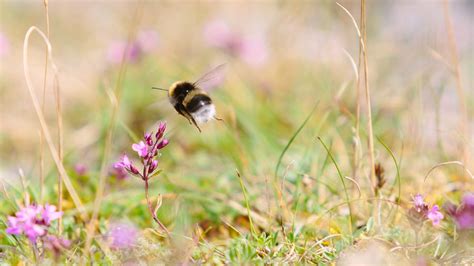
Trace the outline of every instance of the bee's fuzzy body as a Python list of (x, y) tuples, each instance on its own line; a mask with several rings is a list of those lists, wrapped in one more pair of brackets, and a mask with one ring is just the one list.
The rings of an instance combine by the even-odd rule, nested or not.
[(204, 90), (201, 89), (191, 82), (180, 81), (173, 84), (168, 91), (168, 95), (170, 102), (179, 114), (183, 115), (185, 117), (191, 122), (200, 130), (198, 124), (204, 123), (214, 118), (216, 113), (214, 104), (213, 104), (211, 99)]

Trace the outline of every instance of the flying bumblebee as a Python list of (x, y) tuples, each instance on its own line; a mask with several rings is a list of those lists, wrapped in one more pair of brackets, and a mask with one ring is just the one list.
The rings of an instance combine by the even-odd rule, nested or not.
[(168, 90), (155, 87), (153, 89), (163, 90), (168, 92), (168, 97), (170, 102), (178, 113), (186, 118), (190, 124), (193, 124), (201, 132), (199, 125), (207, 122), (212, 119), (219, 120), (223, 120), (216, 117), (216, 110), (214, 105), (206, 90), (209, 90), (220, 84), (224, 76), (225, 64), (221, 64), (211, 70), (203, 75), (196, 81), (193, 83), (185, 81), (178, 81), (172, 84)]

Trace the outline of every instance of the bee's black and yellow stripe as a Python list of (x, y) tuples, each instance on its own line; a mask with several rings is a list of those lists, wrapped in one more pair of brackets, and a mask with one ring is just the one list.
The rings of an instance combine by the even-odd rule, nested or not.
[(170, 88), (169, 92), (169, 96), (175, 104), (181, 103), (186, 109), (190, 113), (198, 111), (201, 107), (212, 103), (211, 99), (203, 90), (188, 82), (177, 82)]
[(177, 112), (187, 118), (191, 122), (200, 130), (196, 122), (191, 114), (198, 111), (202, 107), (207, 105), (212, 104), (212, 100), (204, 91), (193, 84), (189, 82), (180, 81), (173, 84), (170, 88), (168, 94), (170, 100)]

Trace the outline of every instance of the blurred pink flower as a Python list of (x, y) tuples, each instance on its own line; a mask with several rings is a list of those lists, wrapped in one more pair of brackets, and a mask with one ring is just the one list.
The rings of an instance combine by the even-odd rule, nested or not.
[(115, 163), (114, 163), (113, 167), (117, 169), (123, 169), (130, 172), (134, 174), (138, 174), (138, 170), (132, 163), (126, 154), (124, 154), (121, 158), (121, 160)]
[(204, 29), (203, 34), (206, 41), (210, 46), (218, 48), (231, 55), (239, 58), (246, 63), (253, 66), (259, 66), (266, 62), (268, 55), (268, 50), (265, 42), (263, 36), (259, 35), (250, 37), (248, 36), (244, 36), (236, 32), (231, 30), (228, 24), (223, 21), (217, 20), (218, 21), (213, 21), (207, 24)]
[(143, 52), (151, 52), (157, 48), (159, 40), (159, 36), (157, 32), (153, 30), (143, 30), (138, 33), (137, 38), (137, 42)]
[(48, 229), (50, 225), (51, 221), (58, 219), (62, 216), (62, 212), (56, 212), (56, 206), (46, 204), (44, 207), (41, 205), (32, 205), (22, 208), (13, 216), (8, 216), (8, 226), (5, 233), (17, 235), (23, 234), (29, 238), (32, 243), (36, 243), (37, 238), (46, 235)]
[(209, 23), (205, 26), (204, 31), (204, 37), (208, 44), (212, 46), (224, 49), (228, 49), (230, 45), (235, 38), (236, 37), (229, 27), (227, 23), (217, 20)]
[[(127, 42), (121, 41), (118, 41), (111, 43), (107, 50), (107, 59), (110, 63), (114, 64), (118, 64), (121, 63), (125, 53), (127, 49)], [(128, 50), (126, 56), (126, 60), (130, 62), (134, 63), (138, 61), (142, 55), (142, 48), (136, 42), (132, 42), (128, 48)]]
[(262, 38), (246, 38), (242, 43), (239, 51), (239, 55), (242, 60), (252, 66), (256, 66), (264, 64), (267, 59), (268, 55), (266, 44)]
[(425, 205), (423, 196), (420, 194), (415, 194), (417, 195), (413, 196), (413, 203), (415, 208), (419, 209), (423, 208), (424, 204)]
[[(126, 55), (126, 59), (128, 62), (135, 63), (142, 59), (145, 54), (151, 52), (156, 49), (158, 45), (159, 37), (157, 32), (153, 30), (145, 30), (138, 33), (135, 40), (129, 44), (128, 50)], [(110, 44), (107, 50), (107, 61), (112, 64), (117, 64), (121, 63), (125, 53), (127, 49), (127, 41), (115, 41)]]
[(6, 36), (1, 32), (0, 33), (0, 58), (4, 57), (9, 53), (10, 49), (10, 44)]
[(63, 238), (52, 235), (49, 235), (45, 237), (44, 242), (44, 247), (48, 250), (52, 251), (54, 253), (55, 257), (57, 257), (61, 254), (62, 250), (67, 249), (71, 246), (71, 241), (68, 240)]
[(110, 175), (121, 181), (127, 179), (129, 176), (127, 170), (126, 170), (123, 168), (119, 167), (119, 168), (114, 167), (109, 171), (109, 175)]
[(474, 194), (467, 194), (463, 196), (462, 202), (459, 207), (451, 203), (447, 203), (445, 207), (444, 207), (447, 211), (450, 216), (455, 220), (457, 225), (460, 230), (465, 230), (474, 229)]
[(139, 231), (133, 224), (122, 222), (115, 222), (110, 225), (107, 235), (108, 240), (111, 248), (116, 249), (127, 249), (133, 247), (136, 243), (139, 235)]
[(79, 163), (77, 163), (74, 167), (74, 169), (77, 175), (82, 176), (84, 176), (87, 172), (87, 166), (83, 164)]
[(437, 226), (439, 225), (441, 220), (445, 217), (443, 215), (439, 210), (439, 209), (438, 205), (434, 205), (428, 212), (427, 214), (427, 218), (433, 222), (431, 223), (435, 226)]

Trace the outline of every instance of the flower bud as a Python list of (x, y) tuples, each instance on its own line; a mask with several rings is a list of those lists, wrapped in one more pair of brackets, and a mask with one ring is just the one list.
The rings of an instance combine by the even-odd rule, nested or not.
[(160, 124), (159, 124), (157, 132), (155, 136), (157, 140), (160, 139), (163, 135), (166, 129), (166, 123), (164, 122), (160, 122)]
[(158, 149), (161, 149), (167, 146), (169, 142), (167, 139), (163, 139), (157, 146)]
[(153, 133), (147, 133), (144, 135), (144, 139), (146, 143), (148, 146), (152, 146), (153, 145), (152, 134)]
[(139, 172), (137, 168), (135, 166), (131, 165), (130, 167), (130, 171), (134, 174), (136, 175), (140, 173)]
[(149, 168), (149, 172), (151, 173), (156, 169), (158, 165), (158, 161), (157, 160), (153, 160), (150, 165)]

